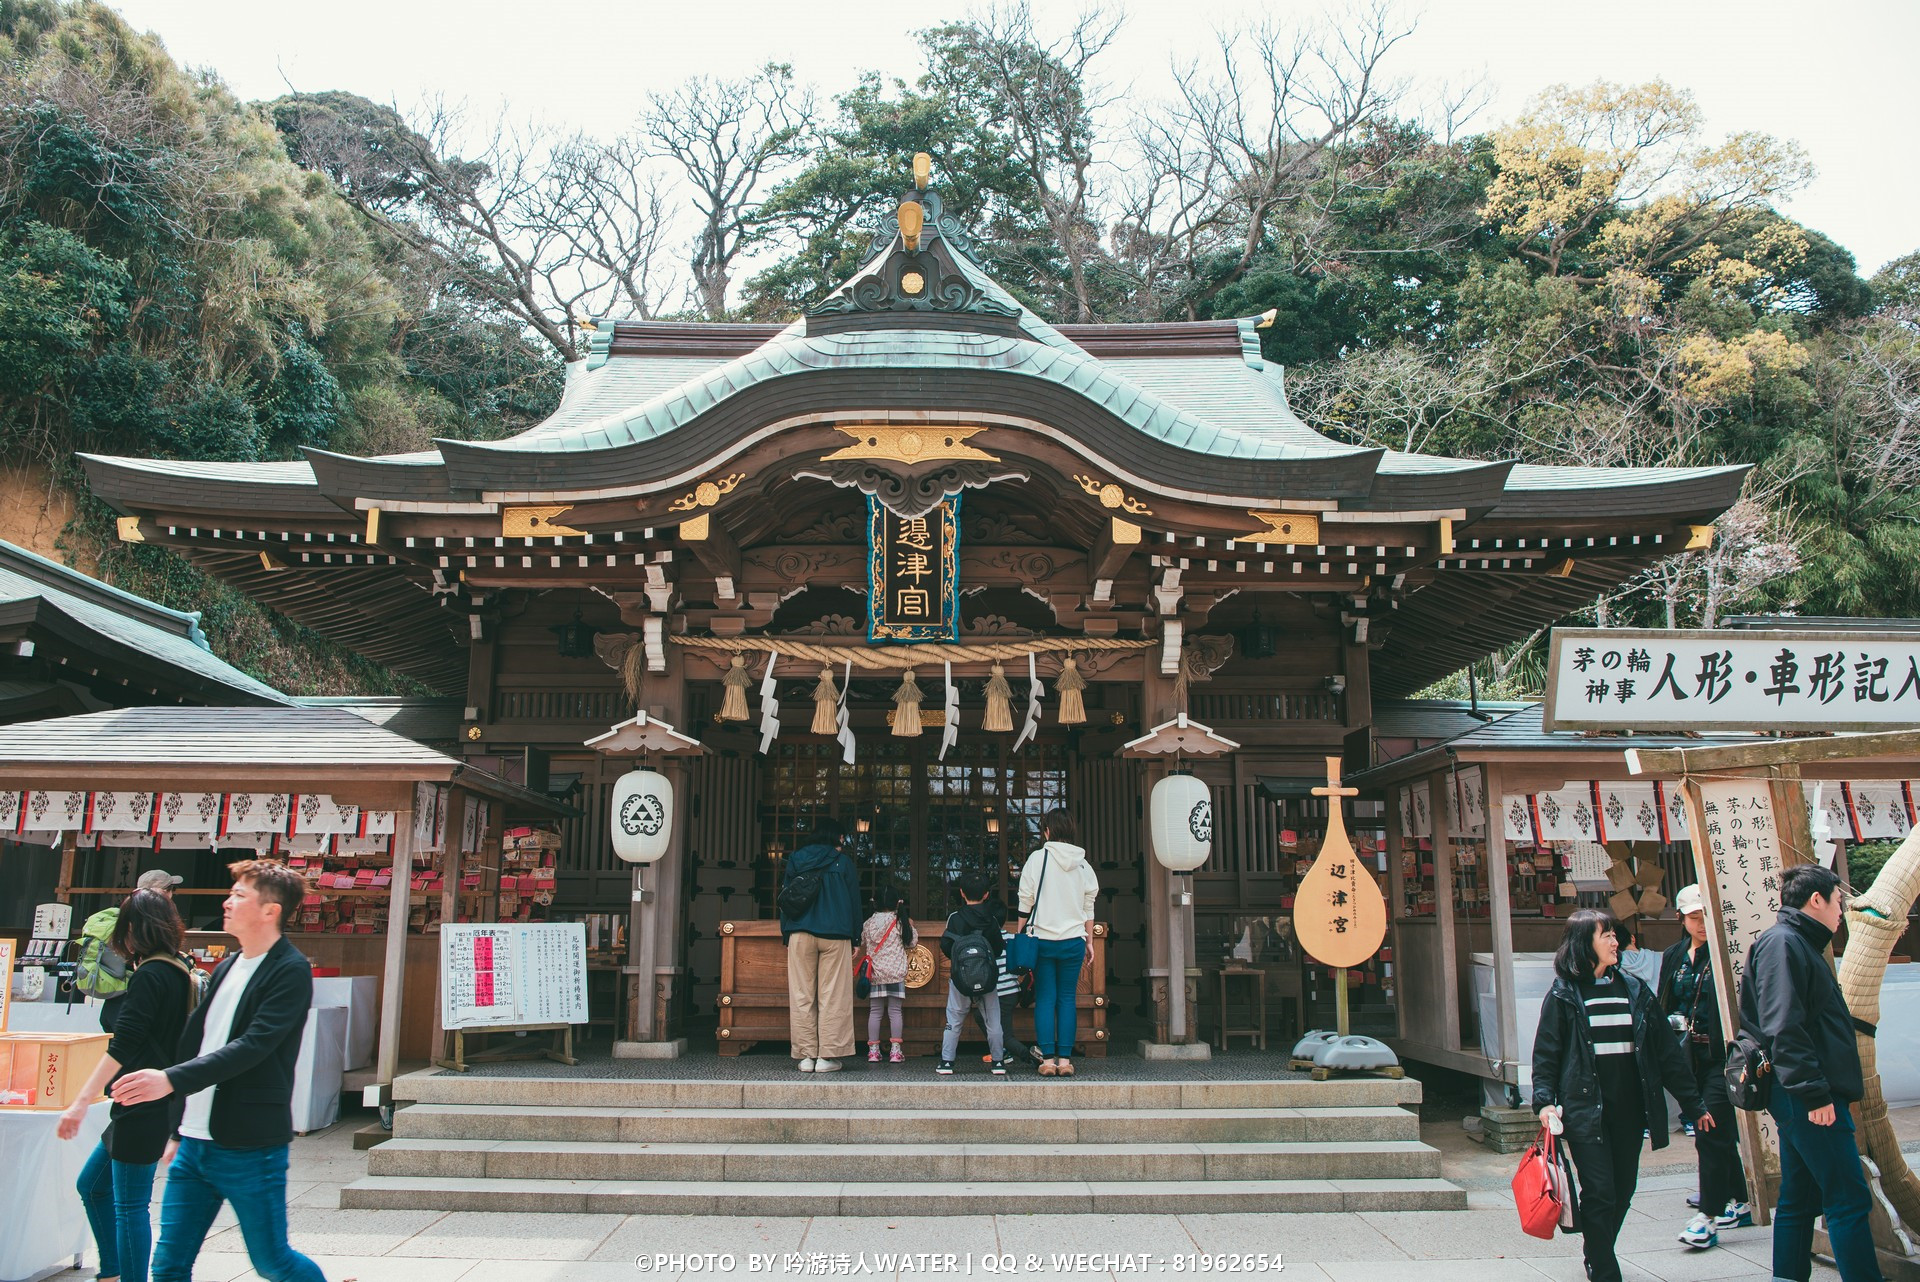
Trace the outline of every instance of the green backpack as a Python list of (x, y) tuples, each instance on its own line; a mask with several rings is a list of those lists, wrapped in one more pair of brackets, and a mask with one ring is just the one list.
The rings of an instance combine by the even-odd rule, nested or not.
[(81, 931), (79, 960), (73, 987), (86, 996), (103, 999), (121, 996), (126, 992), (133, 967), (127, 959), (111, 947), (110, 940), (117, 923), (118, 906), (98, 911), (88, 918)]

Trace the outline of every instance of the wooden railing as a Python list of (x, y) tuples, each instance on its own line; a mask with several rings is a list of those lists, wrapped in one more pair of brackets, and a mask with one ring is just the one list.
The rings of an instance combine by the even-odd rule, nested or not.
[(1270, 690), (1266, 691), (1196, 691), (1190, 695), (1190, 716), (1208, 726), (1235, 723), (1289, 721), (1341, 722), (1342, 714), (1339, 696), (1320, 690)]

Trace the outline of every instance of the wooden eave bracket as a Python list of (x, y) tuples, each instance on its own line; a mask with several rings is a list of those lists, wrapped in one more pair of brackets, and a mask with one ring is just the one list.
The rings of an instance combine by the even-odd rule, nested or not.
[(630, 720), (618, 724), (607, 732), (585, 741), (584, 746), (606, 755), (644, 755), (689, 756), (705, 755), (709, 750), (697, 740), (680, 732), (669, 723), (652, 718), (643, 710)]
[(1124, 744), (1119, 755), (1124, 757), (1137, 758), (1176, 754), (1192, 756), (1212, 756), (1240, 749), (1240, 744), (1221, 735), (1201, 723), (1191, 721), (1185, 713), (1180, 713), (1172, 720), (1157, 726), (1144, 735)]
[(733, 601), (739, 598), (739, 585), (742, 574), (742, 553), (737, 543), (711, 513), (702, 513), (681, 523), (679, 533), (703, 568), (715, 578), (717, 596), (724, 601)]

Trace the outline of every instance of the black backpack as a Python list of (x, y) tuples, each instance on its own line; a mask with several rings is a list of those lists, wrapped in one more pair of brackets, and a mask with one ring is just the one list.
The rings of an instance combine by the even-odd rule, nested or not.
[(1730, 1101), (1738, 1108), (1750, 1111), (1762, 1111), (1768, 1107), (1774, 1082), (1773, 1067), (1768, 1053), (1751, 1031), (1743, 1028), (1735, 1032), (1729, 1043), (1723, 1076)]
[(971, 998), (977, 998), (994, 991), (998, 981), (998, 969), (991, 949), (985, 937), (977, 932), (957, 937), (952, 943), (950, 975), (953, 985), (962, 994)]
[(818, 901), (824, 884), (824, 869), (794, 873), (790, 871), (784, 880), (775, 902), (783, 919), (796, 920), (808, 913)]

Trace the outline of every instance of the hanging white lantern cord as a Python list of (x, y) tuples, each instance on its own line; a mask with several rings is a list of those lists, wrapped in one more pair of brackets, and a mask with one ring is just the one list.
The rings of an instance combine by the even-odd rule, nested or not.
[(951, 661), (945, 665), (945, 722), (942, 732), (939, 759), (943, 761), (948, 750), (957, 744), (959, 732), (960, 706), (960, 692), (953, 678)]
[(1029, 697), (1024, 724), (1012, 747), (1016, 751), (1037, 734), (1040, 724), (1044, 687), (1038, 677), (1035, 654), (1029, 652), (1027, 656), (1029, 668)]
[(776, 650), (770, 650), (766, 668), (760, 685), (761, 703), (761, 740), (758, 751), (763, 755), (768, 753), (780, 730), (779, 707), (777, 685), (774, 674), (780, 653)]
[(850, 717), (847, 705), (852, 664), (850, 660), (846, 664), (841, 682), (837, 713), (837, 738), (842, 748), (844, 765), (855, 765), (855, 737), (850, 724)]

